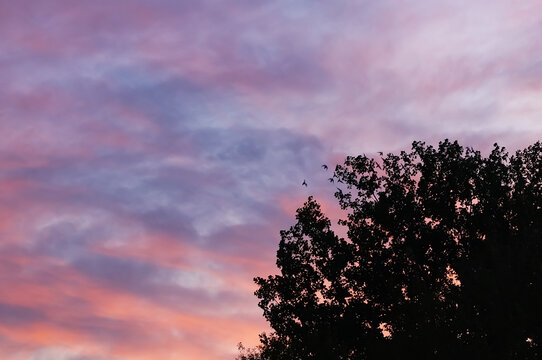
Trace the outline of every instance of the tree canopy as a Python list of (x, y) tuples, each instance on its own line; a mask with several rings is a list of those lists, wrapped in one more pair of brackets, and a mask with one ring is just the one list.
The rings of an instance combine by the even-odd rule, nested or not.
[(339, 223), (348, 230), (344, 239), (335, 234), (331, 222), (312, 196), (296, 213), (297, 224), (282, 232), (277, 257), (278, 275), (257, 278), (259, 305), (274, 332), (260, 335), (261, 343), (257, 351), (241, 354), (239, 359), (450, 359), (465, 358), (518, 359), (537, 359), (541, 357), (542, 330), (542, 146), (540, 142), (510, 155), (496, 143), (488, 157), (477, 151), (446, 140), (435, 147), (414, 141), (411, 151), (372, 158), (364, 155), (346, 158), (344, 164), (337, 166), (332, 177), (338, 186), (335, 196), (346, 215)]

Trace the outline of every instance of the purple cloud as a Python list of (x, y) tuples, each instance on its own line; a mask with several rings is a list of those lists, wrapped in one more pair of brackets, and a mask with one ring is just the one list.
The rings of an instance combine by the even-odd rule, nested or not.
[(0, 4), (0, 133), (0, 278), (7, 291), (0, 295), (0, 357), (19, 359), (145, 359), (175, 356), (185, 359), (232, 359), (237, 341), (253, 344), (265, 326), (253, 295), (252, 276), (273, 273), (278, 231), (293, 223), (293, 211), (310, 194), (317, 196), (334, 218), (341, 215), (329, 199), (334, 189), (321, 165), (338, 163), (348, 154), (406, 149), (413, 140), (437, 141), (447, 137), (487, 151), (495, 141), (513, 150), (538, 140), (542, 134), (540, 91), (542, 80), (542, 45), (538, 40), (542, 27), (542, 6), (535, 1), (509, 2), (421, 1), (407, 4), (397, 0), (362, 2), (166, 1), (63, 1), (35, 2), (26, 0)]

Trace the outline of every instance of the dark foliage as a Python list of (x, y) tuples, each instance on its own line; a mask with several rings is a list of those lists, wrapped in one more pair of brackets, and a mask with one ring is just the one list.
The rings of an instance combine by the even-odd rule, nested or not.
[(541, 357), (542, 329), (542, 143), (537, 143), (510, 156), (497, 144), (487, 158), (474, 150), (446, 140), (436, 148), (415, 141), (412, 151), (373, 159), (366, 156), (348, 157), (344, 164), (336, 167), (333, 179), (344, 185), (334, 194), (348, 215), (338, 223), (348, 228), (347, 239), (336, 236), (317, 202), (311, 197), (297, 213), (297, 224), (282, 233), (276, 261), (281, 275), (257, 279), (259, 304), (274, 331), (270, 334), (262, 334), (260, 347), (242, 359), (459, 359), (537, 359)]

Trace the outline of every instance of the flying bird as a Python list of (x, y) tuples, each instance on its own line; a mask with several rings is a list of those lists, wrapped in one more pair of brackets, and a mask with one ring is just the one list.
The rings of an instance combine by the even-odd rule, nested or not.
[(323, 164), (322, 167), (324, 170), (328, 170), (328, 166), (325, 164)]
[(302, 184), (302, 186), (308, 187), (307, 186), (307, 184), (305, 180), (304, 180)]

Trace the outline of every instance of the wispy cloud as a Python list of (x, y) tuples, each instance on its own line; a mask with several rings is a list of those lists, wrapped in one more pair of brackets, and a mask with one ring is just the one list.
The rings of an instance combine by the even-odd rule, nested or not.
[(254, 298), (252, 276), (273, 273), (278, 231), (292, 224), (294, 209), (314, 193), (335, 218), (341, 215), (329, 199), (334, 190), (321, 163), (331, 167), (346, 154), (404, 149), (414, 139), (432, 142), (446, 137), (457, 138), (464, 144), (487, 150), (494, 141), (515, 149), (541, 138), (542, 44), (538, 41), (542, 26), (542, 7), (538, 2), (422, 1), (412, 3), (396, 0), (374, 2), (248, 1), (58, 1), (38, 2), (25, 0), (0, 4), (0, 134), (0, 282), (4, 290), (0, 296), (0, 357), (18, 359), (231, 359), (238, 341), (256, 343), (258, 332), (266, 328)]

